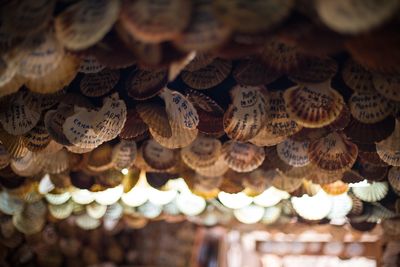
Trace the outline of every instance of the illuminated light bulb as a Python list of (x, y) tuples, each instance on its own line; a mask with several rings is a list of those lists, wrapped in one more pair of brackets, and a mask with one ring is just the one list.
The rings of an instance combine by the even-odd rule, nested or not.
[(183, 192), (177, 196), (176, 201), (177, 206), (181, 213), (182, 213), (189, 216), (195, 216), (201, 213), (205, 210), (206, 206), (206, 202), (204, 199), (189, 192)]
[(238, 209), (242, 208), (251, 204), (253, 200), (253, 198), (248, 196), (242, 192), (236, 193), (237, 194), (232, 194), (220, 191), (218, 195), (218, 198), (223, 205), (228, 208), (233, 209)]
[(261, 194), (255, 197), (254, 198), (254, 203), (260, 206), (265, 207), (270, 207), (274, 206), (279, 203), (282, 199), (287, 199), (291, 196), (286, 192), (278, 189), (274, 187), (270, 187), (267, 189)]
[(123, 168), (121, 171), (121, 172), (123, 175), (127, 175), (129, 172), (130, 171), (126, 168)]
[(96, 192), (94, 193), (95, 199), (96, 202), (102, 205), (111, 205), (117, 202), (121, 197), (123, 193), (123, 187), (122, 185), (118, 185), (118, 186), (111, 188), (109, 188), (103, 191)]
[(71, 195), (72, 199), (74, 202), (79, 204), (84, 205), (91, 203), (93, 200), (94, 202), (94, 197), (93, 193), (88, 190), (84, 189), (77, 189), (73, 191), (72, 191)]
[(234, 210), (234, 215), (237, 220), (242, 223), (247, 224), (253, 224), (259, 222), (263, 217), (265, 212), (265, 208), (262, 207), (257, 205), (252, 204), (247, 206), (240, 209)]
[(167, 204), (173, 201), (177, 195), (177, 191), (173, 190), (164, 191), (158, 190), (154, 188), (150, 187), (149, 189), (148, 187), (148, 192), (149, 196), (148, 200), (153, 204), (162, 206)]

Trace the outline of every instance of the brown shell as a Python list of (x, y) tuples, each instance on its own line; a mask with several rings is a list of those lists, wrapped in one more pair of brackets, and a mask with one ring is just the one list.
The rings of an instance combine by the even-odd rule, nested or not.
[(290, 118), (294, 120), (300, 125), (311, 128), (317, 128), (328, 125), (334, 121), (340, 114), (344, 105), (343, 97), (337, 92), (331, 88), (330, 88), (328, 84), (321, 84), (323, 85), (301, 86), (297, 86), (290, 88), (285, 91), (283, 96), (286, 104), (286, 110), (289, 114)]
[(327, 57), (325, 58), (311, 58), (306, 60), (303, 67), (290, 73), (289, 79), (297, 83), (303, 84), (306, 83), (319, 83), (327, 81), (331, 79), (336, 73), (338, 69), (338, 65), (336, 61), (331, 58)]
[(136, 68), (131, 72), (129, 77), (126, 83), (126, 88), (128, 95), (136, 100), (144, 100), (153, 97), (158, 94), (167, 83), (168, 79), (167, 71), (165, 69), (157, 70), (149, 70)]
[(342, 76), (343, 80), (347, 86), (351, 89), (356, 92), (365, 93), (371, 93), (375, 91), (375, 89), (373, 81), (373, 77), (371, 73), (356, 62), (350, 58), (345, 64), (342, 72)]
[(104, 69), (99, 72), (95, 73), (86, 74), (82, 79), (80, 83), (80, 89), (83, 95), (90, 97), (98, 97), (106, 94), (112, 90), (118, 82), (120, 77), (119, 71)]
[(272, 70), (270, 70), (263, 65), (261, 61), (255, 57), (251, 57), (253, 58), (240, 60), (233, 70), (233, 76), (237, 83), (241, 85), (257, 86), (264, 85), (270, 83), (279, 78), (280, 74)]
[(176, 153), (172, 150), (162, 146), (153, 140), (147, 140), (142, 144), (141, 149), (141, 153), (146, 163), (151, 167), (157, 170), (166, 170), (172, 168), (177, 162), (177, 157)]
[(309, 158), (311, 162), (320, 168), (326, 171), (331, 172), (341, 171), (347, 169), (351, 168), (355, 162), (357, 158), (358, 152), (358, 147), (354, 144), (347, 140), (347, 138), (342, 133), (333, 132), (325, 137), (315, 141), (311, 142), (309, 146)]
[(377, 92), (378, 92), (385, 97), (391, 100), (396, 101), (400, 101), (400, 95), (398, 91), (398, 89), (400, 86), (400, 76), (395, 74), (394, 75), (386, 74), (374, 73), (373, 76), (373, 83), (375, 87)]
[(228, 141), (223, 145), (222, 150), (222, 154), (226, 162), (230, 168), (238, 172), (248, 172), (253, 170), (260, 166), (264, 160), (265, 156), (264, 149), (248, 143), (241, 143), (233, 141)]
[(139, 115), (139, 114), (136, 109), (129, 109), (127, 112), (127, 119), (124, 125), (124, 127), (121, 131), (119, 135), (120, 139), (127, 139), (140, 140), (147, 133), (149, 128), (147, 124), (143, 121)]
[(378, 93), (360, 93), (356, 92), (352, 94), (349, 100), (349, 105), (350, 111), (353, 117), (359, 121), (363, 123), (376, 123), (383, 120), (392, 113), (392, 109), (389, 101), (384, 97)]

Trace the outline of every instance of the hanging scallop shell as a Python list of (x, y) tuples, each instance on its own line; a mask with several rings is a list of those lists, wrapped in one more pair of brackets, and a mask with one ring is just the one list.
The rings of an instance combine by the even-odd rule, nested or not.
[(43, 167), (43, 162), (42, 157), (38, 154), (29, 151), (25, 156), (20, 158), (14, 159), (11, 160), (10, 166), (14, 173), (15, 173), (20, 176), (29, 177), (35, 176), (41, 172)]
[(224, 116), (224, 130), (231, 139), (239, 141), (246, 141), (256, 136), (264, 125), (266, 118), (266, 110), (267, 108), (265, 99), (261, 92), (261, 88), (257, 87), (245, 86), (238, 85), (231, 90), (232, 102)]
[(268, 69), (264, 66), (260, 60), (255, 57), (249, 59), (245, 59), (238, 62), (233, 71), (233, 76), (237, 83), (241, 85), (254, 86), (261, 86), (270, 83), (279, 78), (280, 74)]
[(349, 185), (339, 180), (335, 182), (330, 184), (326, 184), (321, 186), (324, 191), (329, 195), (337, 196), (345, 193), (349, 190)]
[(64, 55), (64, 50), (62, 46), (55, 37), (52, 31), (51, 30), (34, 37), (28, 41), (31, 42), (35, 45), (33, 49), (28, 49), (28, 51), (24, 51), (25, 56), (19, 61), (18, 66), (18, 73), (22, 76), (26, 78), (39, 78), (45, 76), (58, 67), (61, 62)]
[(327, 26), (336, 31), (345, 34), (356, 34), (369, 31), (380, 26), (394, 15), (399, 6), (399, 2), (395, 0), (391, 0), (380, 3), (372, 1), (365, 2), (365, 1), (354, 0), (350, 1), (342, 0), (338, 1), (318, 0), (315, 4), (316, 10), (320, 18)]
[(0, 144), (0, 169), (7, 167), (10, 162), (11, 157), (9, 153), (7, 151), (6, 147), (2, 144)]
[(82, 229), (85, 230), (92, 230), (97, 228), (101, 225), (101, 221), (97, 219), (95, 219), (91, 217), (86, 213), (77, 216), (75, 220), (76, 225)]
[(336, 132), (334, 132), (316, 141), (311, 142), (308, 148), (310, 162), (314, 164), (321, 169), (329, 172), (333, 172), (340, 171), (351, 168), (355, 162), (357, 158), (358, 153), (358, 149), (356, 145), (347, 140), (343, 134)]
[(202, 168), (197, 167), (196, 170), (197, 173), (203, 176), (211, 177), (216, 176), (221, 176), (225, 174), (228, 171), (229, 167), (224, 158), (222, 154), (213, 162), (213, 164), (212, 165)]
[(228, 141), (223, 145), (222, 150), (222, 154), (224, 159), (230, 168), (238, 172), (249, 172), (255, 169), (262, 164), (263, 160), (264, 162), (265, 154), (264, 149), (248, 143), (241, 143), (233, 141)]
[(374, 73), (373, 76), (373, 83), (375, 87), (377, 92), (378, 92), (385, 97), (391, 100), (396, 101), (400, 101), (400, 94), (398, 91), (398, 89), (400, 85), (400, 76), (398, 75), (382, 74), (378, 73)]
[(85, 0), (76, 3), (70, 6), (55, 18), (55, 24), (56, 34), (58, 38), (66, 48), (73, 50), (81, 50), (89, 47), (95, 44), (103, 38), (105, 34), (109, 31), (118, 17), (120, 9), (120, 2), (116, 0), (107, 1), (103, 0), (99, 1), (89, 0)]
[(32, 98), (25, 92), (21, 92), (12, 96), (4, 111), (0, 112), (0, 121), (4, 129), (10, 134), (15, 135), (19, 135), (24, 134), (28, 132), (34, 128), (38, 122), (40, 118), (40, 109), (32, 102)]
[(86, 74), (80, 82), (80, 89), (83, 95), (90, 97), (97, 97), (105, 95), (113, 89), (119, 81), (120, 75), (119, 71), (106, 69), (99, 71), (101, 72)]
[(134, 141), (126, 140), (120, 140), (122, 141), (115, 146), (114, 147), (112, 153), (112, 161), (114, 166), (117, 170), (121, 170), (126, 168), (130, 168), (134, 163), (137, 155), (137, 147), (135, 142)]
[(22, 137), (20, 136), (16, 136), (8, 134), (5, 130), (0, 127), (0, 140), (2, 144), (6, 149), (9, 154), (13, 157), (18, 158), (25, 156), (29, 151), (25, 145), (25, 143)]
[(173, 42), (175, 46), (184, 51), (194, 51), (205, 52), (213, 50), (220, 47), (228, 40), (231, 33), (231, 28), (217, 18), (213, 8), (209, 2), (199, 1), (195, 1), (193, 4), (190, 22), (182, 34), (176, 38)]
[(256, 136), (249, 140), (252, 143), (259, 146), (272, 146), (282, 142), (289, 136), (290, 136), (301, 130), (302, 127), (293, 120), (289, 118), (289, 114), (286, 112), (285, 103), (283, 98), (283, 94), (280, 90), (276, 92), (267, 92), (267, 111), (266, 113), (267, 117), (265, 125)]
[(400, 166), (400, 141), (399, 143), (400, 135), (400, 124), (396, 119), (396, 124), (394, 132), (387, 138), (384, 140), (380, 142), (376, 143), (376, 150), (379, 156), (382, 160), (383, 161), (393, 166)]
[(332, 208), (332, 202), (328, 196), (321, 191), (318, 194), (312, 197), (306, 196), (300, 197), (302, 198), (293, 197), (291, 200), (293, 207), (298, 215), (307, 220), (318, 220), (322, 219), (327, 216), (330, 212)]
[(166, 170), (172, 168), (177, 162), (177, 157), (176, 153), (172, 150), (162, 146), (154, 140), (151, 139), (144, 142), (141, 147), (141, 151), (144, 161), (152, 168), (159, 170)]
[(87, 74), (92, 73), (97, 73), (104, 69), (105, 67), (105, 66), (99, 63), (97, 59), (93, 56), (89, 56), (91, 55), (81, 58), (80, 66), (79, 67), (79, 72)]
[(197, 168), (203, 169), (211, 166), (215, 164), (218, 159), (221, 152), (221, 147), (222, 147), (221, 143), (218, 139), (200, 136), (195, 139), (195, 141), (188, 146), (181, 149), (181, 157), (184, 163), (194, 170), (197, 170)]
[(349, 98), (349, 105), (350, 111), (353, 117), (363, 123), (376, 123), (383, 120), (391, 114), (392, 110), (389, 101), (378, 93), (360, 93), (356, 92)]
[(59, 205), (49, 204), (48, 207), (49, 213), (55, 218), (60, 220), (68, 218), (72, 213), (73, 211), (74, 206), (74, 202), (73, 201), (69, 201)]
[(176, 91), (169, 90), (166, 87), (160, 95), (164, 99), (169, 120), (175, 122), (180, 126), (192, 130), (196, 128), (199, 122), (199, 118), (198, 117), (197, 112), (192, 103), (187, 100), (183, 95)]
[(147, 136), (149, 127), (148, 126), (141, 118), (136, 110), (137, 109), (128, 109), (127, 112), (127, 118), (123, 128), (120, 133), (119, 136), (121, 139), (130, 140), (140, 141), (141, 140)]
[(78, 72), (80, 61), (79, 59), (69, 54), (65, 54), (56, 68), (51, 71), (44, 76), (43, 77), (26, 79), (25, 83), (26, 87), (31, 91), (38, 93), (47, 94), (54, 93), (61, 90), (66, 86), (74, 79)]
[(368, 202), (375, 202), (381, 200), (387, 195), (389, 188), (388, 183), (386, 182), (373, 182), (368, 184), (368, 186), (364, 186), (356, 187), (352, 188), (353, 192), (355, 196), (363, 201)]
[(389, 170), (388, 175), (388, 180), (393, 189), (400, 191), (400, 168), (398, 167), (393, 167)]
[(305, 65), (301, 68), (289, 74), (289, 79), (295, 82), (300, 84), (315, 83), (320, 83), (325, 82), (329, 80), (337, 73), (338, 65), (335, 60), (328, 57), (324, 58), (310, 58), (305, 61)]
[(279, 172), (278, 170), (277, 175), (275, 175), (272, 181), (272, 186), (280, 190), (290, 193), (296, 190), (300, 187), (302, 186), (302, 179), (292, 178), (285, 175), (281, 172)]
[(18, 213), (13, 216), (13, 223), (16, 228), (21, 232), (27, 235), (37, 233), (41, 231), (45, 225), (45, 217), (46, 207), (42, 201), (38, 201), (38, 202), (26, 205), (22, 211)]
[(344, 105), (343, 97), (337, 92), (331, 88), (330, 88), (328, 84), (319, 84), (321, 85), (297, 86), (293, 87), (286, 90), (283, 95), (285, 102), (287, 111), (291, 119), (295, 120), (300, 125), (311, 128), (317, 128), (328, 125), (334, 121), (340, 114)]
[(192, 88), (197, 89), (208, 89), (216, 86), (221, 83), (227, 78), (230, 73), (232, 68), (232, 64), (230, 61), (224, 60), (218, 58), (213, 60), (210, 64), (205, 67), (192, 72), (187, 71), (183, 71), (181, 75), (183, 82)]
[(41, 151), (45, 149), (47, 147), (51, 140), (51, 138), (48, 133), (43, 123), (44, 122), (39, 122), (35, 127), (23, 136), (23, 138), (25, 145), (30, 151), (35, 152)]
[(113, 166), (112, 159), (112, 146), (108, 143), (104, 143), (93, 149), (89, 154), (88, 152), (87, 167), (88, 169), (95, 172), (99, 172), (104, 171), (109, 169)]
[(300, 167), (305, 166), (310, 162), (308, 156), (308, 150), (309, 142), (307, 141), (302, 142), (291, 140), (293, 139), (288, 139), (283, 142), (277, 145), (276, 147), (278, 156), (279, 156), (281, 160), (290, 165), (296, 167)]
[[(132, 2), (125, 2), (121, 10), (121, 23), (125, 29), (131, 32), (138, 39), (145, 42), (156, 43), (175, 39), (187, 26), (189, 24), (191, 11), (191, 3), (183, 0), (174, 0), (166, 2), (151, 2), (144, 0)], [(177, 14), (181, 14), (178, 17)]]
[(167, 72), (165, 69), (155, 70), (151, 70), (135, 68), (130, 74), (126, 83), (126, 89), (129, 96), (136, 100), (145, 100), (153, 97), (158, 94), (167, 83), (168, 79)]
[(141, 103), (136, 106), (136, 109), (143, 122), (147, 124), (150, 129), (158, 135), (163, 137), (168, 138), (172, 136), (172, 130), (169, 124), (168, 115), (165, 109), (165, 107), (161, 106), (156, 103), (150, 103)]
[(328, 172), (321, 169), (313, 165), (312, 164), (311, 168), (305, 178), (313, 182), (314, 183), (322, 185), (327, 184), (329, 184), (342, 179), (343, 177), (343, 172), (339, 171), (333, 172)]

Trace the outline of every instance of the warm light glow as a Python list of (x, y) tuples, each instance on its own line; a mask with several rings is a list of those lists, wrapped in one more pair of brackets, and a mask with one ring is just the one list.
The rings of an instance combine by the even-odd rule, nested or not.
[(69, 192), (63, 192), (65, 193), (57, 194), (53, 194), (49, 193), (45, 195), (46, 200), (51, 204), (56, 205), (60, 205), (66, 203), (71, 197), (71, 193)]
[(327, 217), (330, 219), (338, 219), (343, 218), (351, 211), (352, 207), (352, 200), (346, 193), (343, 194), (335, 196), (330, 196), (330, 197), (332, 201), (332, 207), (330, 212)]
[(121, 198), (122, 202), (128, 206), (133, 207), (137, 207), (144, 204), (148, 199), (149, 196), (148, 193), (149, 186), (146, 180), (145, 173), (143, 170), (140, 174), (140, 175), (139, 179), (136, 185), (128, 192), (123, 194)]
[(55, 186), (50, 179), (50, 175), (49, 174), (45, 174), (41, 179), (39, 183), (39, 185), (38, 190), (40, 194), (44, 194), (48, 193), (54, 189), (55, 189)]
[(311, 197), (307, 195), (303, 195), (302, 197), (292, 197), (291, 200), (293, 207), (299, 216), (303, 217), (304, 219), (313, 220), (318, 220), (322, 219), (328, 215), (331, 210), (332, 206), (332, 201), (326, 193), (321, 189), (317, 194)]
[(123, 175), (127, 175), (129, 172), (130, 171), (126, 168), (123, 168), (121, 171), (121, 172)]
[(91, 203), (93, 200), (94, 202), (94, 197), (93, 193), (88, 190), (84, 189), (77, 189), (73, 191), (72, 190), (71, 196), (73, 201), (79, 204), (85, 205)]
[(253, 198), (248, 196), (242, 192), (236, 194), (232, 194), (220, 191), (218, 195), (218, 198), (223, 205), (228, 208), (233, 209), (238, 209), (242, 208), (251, 204), (253, 200)]
[(150, 187), (149, 189), (148, 187), (148, 194), (149, 196), (148, 200), (152, 203), (156, 205), (161, 205), (159, 206), (165, 205), (169, 203), (174, 200), (177, 195), (177, 191), (173, 190), (164, 191), (158, 190), (154, 188)]
[(119, 185), (113, 188), (109, 188), (103, 191), (97, 192), (94, 193), (95, 199), (96, 202), (103, 205), (111, 205), (117, 202), (121, 197), (123, 193), (123, 186), (121, 185)]
[(265, 210), (264, 208), (253, 204), (249, 205), (240, 209), (234, 210), (234, 215), (237, 220), (245, 224), (253, 224), (259, 222), (262, 218), (264, 216)]

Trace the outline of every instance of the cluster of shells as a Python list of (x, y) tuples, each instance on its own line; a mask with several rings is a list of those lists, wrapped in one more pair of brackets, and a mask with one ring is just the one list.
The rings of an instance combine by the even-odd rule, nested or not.
[[(41, 231), (48, 220), (61, 220), (72, 216), (83, 229), (94, 229), (104, 221), (118, 219), (128, 213), (140, 213), (118, 202), (121, 195), (133, 191), (141, 173), (145, 174), (148, 185), (163, 191), (168, 181), (182, 177), (192, 193), (212, 202), (220, 192), (256, 197), (271, 188), (289, 193), (295, 200), (279, 204), (285, 216), (299, 216), (305, 222), (324, 222), (330, 210), (322, 217), (311, 213), (313, 201), (308, 210), (301, 210), (307, 199), (300, 205), (296, 198), (305, 195), (313, 196), (322, 190), (328, 195), (337, 196), (347, 193), (352, 205), (346, 214), (354, 229), (370, 230), (381, 220), (387, 233), (395, 237), (400, 237), (400, 200), (400, 125), (398, 121), (400, 104), (400, 60), (399, 1), (323, 0), (308, 1), (174, 0), (157, 1), (139, 0), (26, 0), (0, 2), (0, 142), (0, 209), (19, 231), (29, 234)], [(149, 217), (158, 217), (163, 209), (140, 205)], [(366, 180), (365, 186), (349, 186)], [(248, 217), (250, 210), (236, 216)], [(91, 196), (82, 200), (86, 191)], [(249, 206), (258, 211), (259, 205)]]

